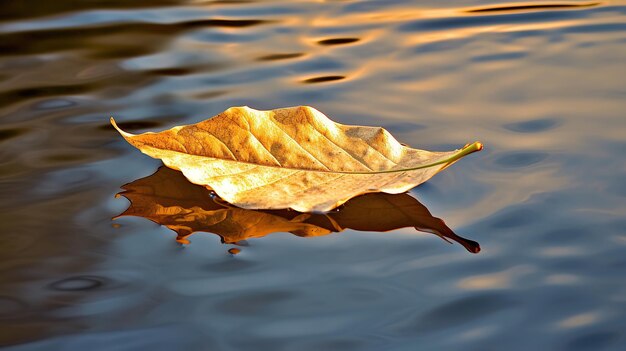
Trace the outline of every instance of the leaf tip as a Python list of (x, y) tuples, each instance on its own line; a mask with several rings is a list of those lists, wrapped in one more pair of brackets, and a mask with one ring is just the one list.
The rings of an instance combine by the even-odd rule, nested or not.
[(113, 127), (120, 132), (121, 132), (121, 130), (117, 124), (114, 118), (115, 117), (110, 116), (110, 122)]
[(131, 137), (134, 136), (133, 134), (123, 131), (117, 124), (113, 117), (111, 115), (110, 120), (110, 122), (115, 129), (125, 138)]

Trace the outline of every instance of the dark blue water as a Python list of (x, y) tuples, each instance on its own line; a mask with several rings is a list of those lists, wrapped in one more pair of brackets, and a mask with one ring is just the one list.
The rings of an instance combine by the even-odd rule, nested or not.
[[(460, 350), (623, 350), (626, 341), (626, 127), (626, 1), (583, 2), (415, 1), (59, 1), (5, 1), (0, 4), (0, 344), (8, 350)], [(383, 233), (351, 230), (310, 239), (281, 232), (250, 240), (238, 255), (229, 254), (217, 235), (201, 233), (189, 237), (191, 243), (182, 248), (173, 231), (140, 217), (112, 218), (128, 208), (128, 200), (114, 197), (122, 185), (154, 173), (161, 163), (143, 155), (124, 142), (108, 124), (112, 115), (132, 132), (153, 131), (200, 121), (234, 105), (263, 109), (310, 104), (340, 123), (384, 126), (400, 140), (417, 148), (447, 150), (480, 139), (486, 150), (469, 156), (410, 193), (461, 236), (481, 242), (479, 255), (410, 228)]]

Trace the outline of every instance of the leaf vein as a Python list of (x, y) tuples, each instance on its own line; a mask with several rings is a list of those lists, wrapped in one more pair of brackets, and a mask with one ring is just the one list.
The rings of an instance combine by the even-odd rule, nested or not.
[[(332, 140), (325, 135), (325, 134), (318, 130), (314, 123), (309, 124), (312, 126), (313, 130), (323, 137), (331, 143), (337, 148), (347, 154), (362, 165), (367, 169), (370, 171), (373, 171), (373, 169), (363, 162), (353, 154), (338, 145)], [(307, 116), (308, 117), (314, 119), (315, 117), (316, 116), (311, 116), (309, 115), (309, 111), (305, 110), (304, 112)]]
[(315, 126), (313, 126), (313, 130), (324, 137), (327, 140), (331, 143), (337, 148), (345, 153), (365, 167), (368, 171), (373, 171), (373, 169), (363, 162), (357, 157), (345, 149), (341, 147), (338, 145), (324, 134), (318, 130)]
[(228, 145), (218, 137), (209, 130), (207, 129), (202, 129), (198, 128), (203, 131), (204, 131), (213, 137), (223, 145), (224, 145), (230, 154), (233, 159), (233, 160), (237, 160), (237, 158)]
[(280, 126), (271, 116), (267, 119), (273, 124), (285, 135), (290, 139), (301, 149), (309, 155), (312, 159), (317, 161), (319, 163), (328, 171), (332, 171), (331, 169), (324, 164), (317, 158), (313, 155), (285, 131)]
[(322, 185), (335, 181), (346, 176), (348, 174), (340, 174), (339, 176), (328, 180), (326, 180), (320, 183), (315, 184), (314, 186), (308, 187), (304, 189), (294, 193), (291, 193), (292, 196), (298, 194), (308, 191), (317, 187), (318, 188)]
[[(243, 171), (233, 173), (223, 174), (218, 175), (214, 176), (208, 178), (210, 182), (210, 180), (220, 179), (220, 178), (236, 176), (249, 172), (250, 172), (262, 166), (259, 165), (257, 165), (253, 167), (245, 170)], [(235, 161), (238, 162), (240, 161)]]
[(251, 188), (238, 192), (238, 194), (242, 194), (268, 186), (272, 185), (276, 183), (284, 180), (298, 173), (302, 173), (301, 169), (296, 171), (289, 174), (278, 178), (270, 182), (261, 184), (261, 185)]
[(267, 152), (278, 165), (280, 167), (282, 167), (282, 165), (280, 161), (274, 156), (270, 150), (265, 147), (261, 141), (250, 131), (249, 132), (249, 133)]

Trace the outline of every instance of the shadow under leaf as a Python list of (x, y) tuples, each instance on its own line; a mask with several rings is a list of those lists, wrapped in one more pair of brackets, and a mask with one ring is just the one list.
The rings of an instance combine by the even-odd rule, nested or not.
[(187, 238), (195, 232), (210, 232), (220, 236), (223, 243), (235, 244), (251, 238), (259, 238), (275, 232), (288, 232), (301, 237), (315, 237), (343, 231), (347, 229), (382, 232), (408, 227), (412, 227), (420, 231), (434, 234), (449, 242), (454, 241), (464, 246), (469, 252), (478, 253), (480, 249), (479, 243), (458, 236), (440, 219), (432, 216), (426, 207), (413, 197), (408, 194), (369, 193), (352, 199), (334, 211), (327, 213), (303, 213), (291, 210), (251, 210), (238, 208), (225, 202), (209, 189), (189, 182), (182, 173), (162, 166), (153, 174), (122, 186), (123, 191), (116, 195), (126, 197), (131, 203), (128, 209), (115, 218), (126, 216), (134, 216), (143, 217), (165, 226), (177, 233), (177, 242), (184, 244), (190, 243)]

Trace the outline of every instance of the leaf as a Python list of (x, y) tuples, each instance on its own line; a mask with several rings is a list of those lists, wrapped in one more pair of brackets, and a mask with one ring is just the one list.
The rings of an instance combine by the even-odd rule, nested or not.
[(129, 143), (151, 157), (161, 159), (166, 166), (181, 171), (192, 183), (210, 187), (224, 200), (241, 208), (254, 209), (292, 209), (303, 212), (322, 212), (331, 210), (357, 195), (373, 192), (402, 193), (420, 184), (465, 155), (481, 149), (482, 145), (476, 142), (461, 149), (449, 152), (431, 152), (403, 146), (383, 128), (343, 125), (333, 122), (314, 108), (303, 106), (260, 111), (245, 107), (233, 107), (210, 119), (193, 125), (175, 127), (164, 132), (135, 135), (122, 131), (111, 117), (111, 123)]
[(235, 243), (252, 238), (259, 238), (275, 232), (289, 232), (300, 237), (315, 237), (350, 229), (362, 231), (389, 231), (405, 227), (413, 227), (418, 230), (431, 233), (460, 243), (469, 251), (475, 253), (481, 251), (478, 243), (458, 236), (440, 219), (433, 217), (427, 209), (414, 198), (407, 194), (395, 194), (373, 193), (359, 196), (347, 202), (336, 211), (323, 214), (302, 213), (288, 210), (251, 210), (235, 207), (220, 199), (207, 188), (189, 183), (180, 172), (161, 167), (154, 174), (123, 186), (124, 191), (118, 194), (127, 198), (132, 204), (120, 216), (137, 216), (146, 218), (174, 230), (178, 235), (177, 240), (182, 243), (188, 243), (187, 236), (200, 231), (215, 233), (220, 236), (223, 243)]

